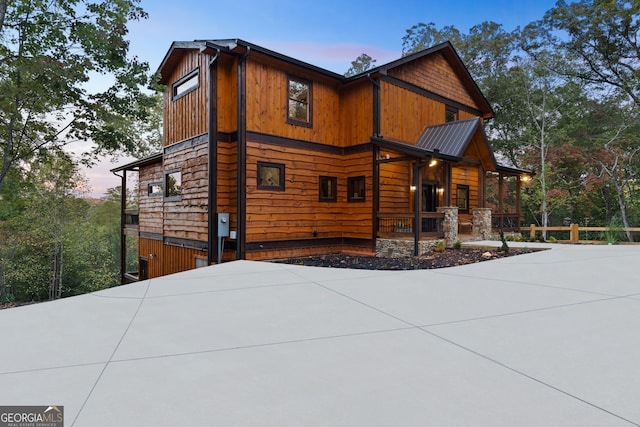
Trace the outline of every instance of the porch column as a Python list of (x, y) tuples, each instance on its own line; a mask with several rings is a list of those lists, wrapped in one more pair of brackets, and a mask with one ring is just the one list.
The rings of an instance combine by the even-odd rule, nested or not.
[(491, 210), (490, 208), (472, 208), (473, 215), (472, 236), (476, 239), (483, 240), (487, 240), (491, 238), (492, 225)]
[(437, 212), (444, 213), (443, 225), (443, 229), (445, 242), (447, 247), (453, 247), (458, 237), (458, 207), (437, 207)]

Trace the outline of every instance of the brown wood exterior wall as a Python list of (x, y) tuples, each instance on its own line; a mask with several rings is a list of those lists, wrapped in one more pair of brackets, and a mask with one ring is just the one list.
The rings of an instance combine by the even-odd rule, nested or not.
[(207, 192), (208, 184), (207, 159), (208, 143), (200, 143), (193, 147), (188, 145), (184, 148), (164, 155), (164, 171), (180, 170), (182, 179), (182, 190), (178, 200), (164, 199), (164, 221), (163, 232), (165, 236), (196, 240), (207, 241), (207, 207), (208, 203)]
[(401, 87), (382, 81), (381, 86), (381, 133), (385, 138), (414, 144), (427, 126), (443, 123), (445, 118), (445, 105), (439, 102)]
[(437, 53), (419, 59), (413, 62), (389, 70), (388, 75), (413, 84), (419, 87), (460, 103), (473, 108), (478, 107), (470, 95), (468, 90), (457, 76), (455, 72), (442, 53)]
[[(209, 56), (198, 54), (198, 51), (187, 51), (178, 66), (174, 68), (168, 78), (168, 88), (164, 95), (164, 145), (166, 146), (207, 132), (208, 122), (208, 60)], [(197, 89), (175, 100), (172, 99), (172, 84), (197, 69), (199, 85)]]
[(163, 167), (162, 162), (152, 165), (141, 168), (138, 176), (139, 182), (138, 192), (139, 206), (139, 223), (138, 227), (140, 232), (157, 233), (162, 234), (163, 230), (163, 192), (149, 197), (148, 190), (149, 184), (159, 183), (164, 188), (163, 182), (164, 178)]
[(339, 100), (337, 83), (331, 85), (319, 80), (312, 81), (312, 127), (295, 125), (287, 123), (288, 87), (288, 75), (305, 79), (312, 76), (291, 74), (281, 68), (276, 68), (269, 64), (261, 62), (250, 55), (247, 60), (247, 103), (246, 107), (247, 123), (247, 131), (251, 131), (293, 139), (314, 142), (334, 146), (341, 146), (339, 138)]
[(148, 270), (149, 278), (159, 277), (165, 275), (177, 273), (195, 268), (196, 264), (196, 258), (200, 258), (206, 260), (206, 252), (195, 249), (186, 248), (164, 244), (161, 240), (139, 238), (139, 256), (147, 258), (148, 262)]
[[(412, 185), (411, 174), (411, 163), (404, 161), (399, 162), (385, 163), (380, 163), (380, 211), (385, 212), (410, 212), (412, 209), (410, 185)], [(389, 151), (391, 157), (398, 157), (401, 155)]]
[[(370, 151), (344, 156), (323, 151), (310, 151), (302, 149), (248, 141), (247, 146), (247, 227), (246, 236), (248, 243), (276, 240), (347, 237), (371, 239), (372, 168)], [(257, 189), (257, 162), (266, 160), (270, 162), (283, 164), (285, 168), (285, 191), (280, 191)], [(366, 194), (364, 202), (347, 202), (347, 178), (352, 176), (366, 176)], [(337, 178), (337, 200), (333, 202), (319, 201), (319, 176), (331, 176)]]
[(457, 205), (456, 194), (456, 189), (457, 185), (465, 185), (469, 186), (469, 209), (481, 207), (479, 204), (479, 171), (477, 166), (471, 165), (457, 165), (452, 168), (452, 203), (455, 207)]
[(369, 141), (373, 131), (373, 88), (371, 82), (364, 80), (363, 81), (353, 84), (343, 89), (340, 93), (340, 115), (339, 113), (340, 127), (339, 132), (341, 144), (344, 147), (360, 144)]

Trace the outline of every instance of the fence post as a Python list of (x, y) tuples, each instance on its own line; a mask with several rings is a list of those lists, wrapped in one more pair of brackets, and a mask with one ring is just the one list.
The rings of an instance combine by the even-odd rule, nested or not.
[(535, 239), (536, 235), (536, 231), (535, 228), (536, 228), (535, 224), (531, 224), (530, 227), (530, 237), (531, 239)]
[(570, 227), (570, 239), (571, 243), (578, 243), (579, 241), (579, 228), (578, 224), (571, 224)]

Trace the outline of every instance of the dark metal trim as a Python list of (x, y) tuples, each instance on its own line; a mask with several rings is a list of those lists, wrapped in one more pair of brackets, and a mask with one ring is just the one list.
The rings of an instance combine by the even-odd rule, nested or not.
[[(218, 162), (218, 128), (217, 77), (218, 66), (217, 59), (220, 53), (218, 48), (216, 54), (209, 60), (208, 75), (208, 156), (207, 178), (208, 182), (207, 197), (207, 228), (208, 232), (207, 237), (208, 247), (213, 247), (217, 241), (218, 227), (218, 222), (216, 217), (217, 207), (217, 184)], [(207, 261), (208, 265), (213, 265), (214, 257), (213, 251), (208, 251), (207, 256)]]
[(164, 147), (164, 153), (165, 155), (174, 153), (181, 150), (194, 147), (198, 145), (203, 144), (208, 142), (208, 132), (200, 135), (190, 138), (184, 140)]
[(293, 139), (255, 132), (247, 131), (247, 140), (255, 142), (278, 146), (286, 147), (337, 155), (351, 155), (370, 151), (373, 148), (371, 142), (368, 142), (344, 148), (319, 143)]
[(251, 46), (247, 46), (244, 54), (238, 58), (237, 69), (237, 158), (238, 165), (237, 172), (237, 238), (236, 259), (245, 259), (246, 231), (246, 144), (247, 140), (246, 117), (246, 60), (251, 50)]
[(344, 238), (339, 237), (335, 238), (325, 238), (305, 239), (283, 240), (252, 242), (246, 243), (246, 248), (247, 252), (255, 252), (268, 250), (289, 249), (300, 249), (313, 247), (334, 246), (357, 246), (369, 249), (371, 246), (371, 239), (349, 238)]
[(142, 238), (150, 240), (156, 240), (161, 241), (165, 238), (164, 237), (161, 233), (141, 232), (139, 234), (139, 238)]
[(208, 250), (207, 242), (202, 241), (198, 240), (181, 238), (171, 237), (167, 237), (165, 236), (163, 240), (166, 245), (176, 246), (204, 251)]
[[(275, 191), (279, 191), (284, 192), (286, 179), (285, 178), (285, 165), (280, 163), (276, 163), (257, 161), (257, 172), (256, 176), (257, 180), (256, 184), (258, 190)], [(279, 170), (279, 181), (277, 185), (273, 185), (263, 184), (260, 183), (261, 171), (262, 167), (274, 168)]]

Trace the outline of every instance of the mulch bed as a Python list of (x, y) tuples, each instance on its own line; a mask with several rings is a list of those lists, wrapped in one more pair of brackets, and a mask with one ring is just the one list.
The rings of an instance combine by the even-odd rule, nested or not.
[(494, 249), (470, 248), (453, 249), (449, 248), (440, 253), (434, 252), (426, 255), (415, 257), (391, 258), (359, 255), (339, 254), (290, 258), (274, 261), (282, 263), (308, 266), (378, 270), (403, 270), (432, 269), (465, 265), (501, 258), (520, 255), (532, 252), (532, 250), (511, 249), (507, 252), (498, 251)]

